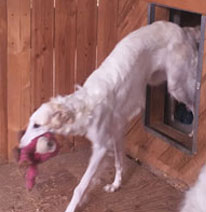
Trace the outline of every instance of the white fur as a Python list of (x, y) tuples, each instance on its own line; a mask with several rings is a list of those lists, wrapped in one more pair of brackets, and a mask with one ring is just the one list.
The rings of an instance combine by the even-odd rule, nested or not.
[[(167, 22), (160, 21), (141, 28), (131, 33), (118, 43), (111, 53), (98, 68), (89, 76), (84, 85), (72, 94), (64, 97), (59, 96), (44, 104), (32, 115), (26, 132), (21, 141), (20, 148), (28, 145), (32, 138), (39, 135), (40, 133), (49, 131), (65, 135), (69, 134), (80, 135), (85, 135), (91, 142), (93, 152), (88, 167), (79, 184), (75, 189), (73, 196), (66, 212), (74, 212), (76, 208), (81, 202), (103, 158), (108, 151), (114, 151), (116, 173), (113, 183), (106, 186), (105, 190), (111, 193), (120, 187), (122, 179), (122, 160), (124, 127), (132, 118), (143, 110), (145, 106), (145, 95), (147, 83), (158, 84), (164, 80), (167, 80), (170, 94), (179, 101), (184, 102), (189, 109), (193, 110), (194, 93), (196, 81), (197, 58), (196, 37), (191, 34), (194, 30), (182, 29), (177, 25)], [(40, 128), (34, 129), (34, 124), (40, 124)]]
[(206, 166), (204, 166), (203, 169), (202, 169), (197, 181), (193, 187), (186, 193), (185, 200), (182, 207), (181, 212), (206, 212)]

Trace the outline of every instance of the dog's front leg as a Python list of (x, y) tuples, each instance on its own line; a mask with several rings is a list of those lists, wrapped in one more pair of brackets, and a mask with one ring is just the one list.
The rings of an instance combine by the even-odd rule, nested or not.
[(115, 163), (115, 175), (114, 180), (112, 184), (107, 184), (104, 188), (105, 191), (108, 192), (114, 192), (120, 188), (122, 181), (123, 163), (123, 146), (122, 142), (123, 140), (122, 138), (118, 138), (118, 139), (113, 141), (113, 147)]
[(97, 146), (99, 147), (94, 147), (93, 150), (88, 167), (80, 182), (76, 188), (75, 188), (71, 201), (66, 210), (66, 212), (74, 212), (76, 208), (79, 204), (81, 204), (84, 194), (92, 180), (99, 166), (99, 165), (103, 158), (106, 152), (106, 148), (102, 147)]

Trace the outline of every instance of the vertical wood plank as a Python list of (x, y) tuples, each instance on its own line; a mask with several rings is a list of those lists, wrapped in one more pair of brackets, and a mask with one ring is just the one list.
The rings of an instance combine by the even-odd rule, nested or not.
[(111, 0), (113, 1), (107, 0), (101, 0), (99, 1), (98, 14), (98, 28), (97, 43), (98, 41), (97, 48), (97, 63), (98, 65), (104, 60), (106, 56), (108, 56), (111, 51), (114, 47), (117, 42), (117, 30), (118, 10), (118, 0)]
[(118, 40), (120, 40), (129, 33), (147, 24), (147, 11), (148, 5), (145, 1), (139, 0), (119, 0), (118, 19)]
[(32, 5), (32, 24), (31, 29), (32, 34), (31, 39), (32, 37), (31, 62), (32, 66), (31, 71), (31, 107), (32, 111), (38, 107), (44, 102), (48, 100), (53, 94), (53, 59), (54, 25), (54, 0), (33, 0)]
[(97, 33), (97, 1), (95, 0), (78, 0), (77, 19), (77, 62), (76, 79), (76, 83), (81, 84), (82, 84), (92, 71), (94, 71), (96, 64), (96, 55)]
[[(96, 56), (97, 34), (97, 1), (95, 0), (78, 0), (77, 3), (77, 59), (76, 76), (75, 83), (81, 85), (82, 85), (88, 76), (93, 72), (96, 67)], [(75, 149), (79, 149), (79, 146), (84, 146), (88, 145), (88, 143), (85, 138), (79, 137), (75, 137)]]
[(57, 0), (55, 8), (55, 42), (55, 94), (60, 94), (62, 95), (71, 93), (74, 89), (75, 63), (76, 39), (76, 0), (71, 0), (67, 1)]
[(9, 159), (13, 158), (11, 152), (14, 146), (17, 145), (17, 133), (20, 129), (24, 128), (28, 120), (30, 113), (30, 0), (7, 0), (8, 12), (8, 74), (7, 78), (8, 82), (8, 141)]
[[(76, 25), (77, 7), (76, 0), (63, 1), (61, 0), (56, 0), (55, 9), (55, 44), (54, 42), (55, 50), (55, 95), (67, 95), (74, 91), (75, 79), (75, 72), (76, 66), (75, 62), (76, 56)], [(66, 152), (69, 150), (73, 149), (74, 143), (74, 139), (71, 135), (67, 137), (59, 137), (58, 139), (62, 146), (62, 152)]]
[(6, 0), (1, 0), (0, 3), (0, 103), (1, 101), (0, 110), (0, 163), (5, 159), (7, 159), (7, 131), (7, 4)]

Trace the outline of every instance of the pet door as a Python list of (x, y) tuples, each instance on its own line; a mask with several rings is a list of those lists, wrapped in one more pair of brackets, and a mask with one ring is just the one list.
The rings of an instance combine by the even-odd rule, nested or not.
[[(188, 111), (183, 103), (177, 101), (170, 96), (167, 90), (167, 82), (155, 87), (147, 86), (146, 108), (145, 113), (145, 125), (148, 130), (181, 150), (186, 152), (192, 154), (196, 153), (197, 149), (197, 139), (198, 117), (200, 94), (201, 77), (202, 69), (203, 58), (204, 42), (204, 37), (206, 17), (199, 14), (193, 13), (186, 11), (179, 10), (171, 8), (168, 8), (170, 13), (170, 21), (176, 23), (181, 26), (192, 26), (201, 25), (201, 38), (200, 42), (198, 46), (199, 50), (198, 59), (198, 66), (196, 83), (195, 100), (195, 110), (194, 114), (190, 111)], [(149, 24), (155, 21), (155, 4), (150, 4), (148, 11), (148, 24)]]

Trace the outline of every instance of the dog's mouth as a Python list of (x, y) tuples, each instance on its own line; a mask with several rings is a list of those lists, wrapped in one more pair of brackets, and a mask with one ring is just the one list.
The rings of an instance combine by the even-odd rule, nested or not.
[(59, 150), (59, 145), (55, 137), (52, 133), (47, 132), (33, 139), (30, 143), (30, 144), (23, 148), (20, 148), (16, 147), (13, 152), (16, 159), (19, 165), (21, 171), (25, 173), (26, 182), (26, 186), (29, 190), (33, 187), (35, 183), (35, 179), (37, 175), (37, 168), (38, 164), (42, 163), (53, 157), (57, 155)]
[(54, 135), (50, 133), (45, 133), (33, 139), (30, 143), (30, 144), (23, 148), (21, 148), (15, 147), (14, 151), (14, 155), (18, 163), (21, 164), (25, 162), (26, 162), (29, 164), (37, 164), (45, 161), (52, 157), (58, 153), (59, 146), (56, 139)]

